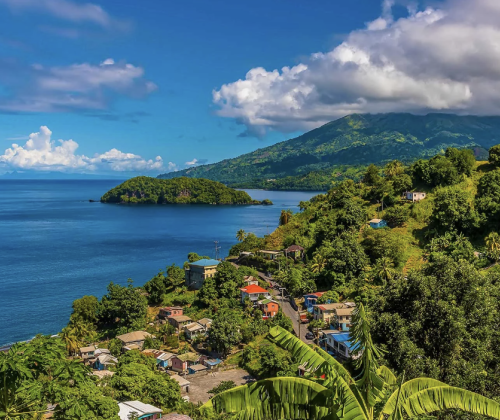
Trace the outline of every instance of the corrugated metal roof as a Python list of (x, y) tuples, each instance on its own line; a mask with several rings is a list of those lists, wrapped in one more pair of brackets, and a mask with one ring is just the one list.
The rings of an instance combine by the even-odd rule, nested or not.
[(220, 261), (212, 259), (204, 259), (191, 263), (188, 264), (190, 265), (207, 267), (208, 266), (217, 266), (220, 262)]

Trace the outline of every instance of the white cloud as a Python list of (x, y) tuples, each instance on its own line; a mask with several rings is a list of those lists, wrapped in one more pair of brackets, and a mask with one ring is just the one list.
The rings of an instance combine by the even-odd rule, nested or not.
[(342, 44), (330, 51), (315, 53), (298, 65), (271, 71), (259, 67), (251, 69), (244, 79), (226, 84), (213, 92), (213, 102), (219, 106), (218, 115), (233, 118), (246, 125), (249, 132), (260, 135), (269, 130), (291, 131), (309, 129), (350, 113), (403, 111), (416, 112), (443, 111), (482, 114), (500, 114), (500, 98), (497, 93), (500, 88), (500, 2), (496, 0), (447, 0), (438, 8), (416, 9), (414, 5), (408, 8), (408, 16), (395, 21), (390, 11), (395, 1), (385, 0), (381, 17), (367, 24), (366, 28), (351, 32)]
[(127, 25), (113, 18), (99, 5), (91, 3), (81, 3), (69, 0), (0, 0), (0, 4), (4, 4), (14, 11), (41, 12), (65, 20), (76, 23), (82, 23), (87, 22), (104, 27), (117, 26), (122, 27)]
[(172, 162), (168, 162), (168, 163), (167, 167), (169, 172), (176, 171), (177, 171), (177, 164), (176, 164)]
[(195, 158), (191, 161), (185, 162), (185, 165), (188, 166), (193, 166), (197, 164), (198, 163), (198, 159)]
[(87, 110), (99, 110), (106, 109), (111, 101), (118, 95), (122, 95), (137, 98), (145, 97), (156, 90), (157, 86), (144, 78), (144, 69), (125, 62), (115, 62), (112, 58), (108, 58), (98, 65), (86, 63), (52, 67), (45, 67), (39, 64), (35, 64), (27, 68), (6, 63), (0, 70), (0, 83), (4, 78), (4, 82), (14, 94), (8, 97), (0, 98), (0, 109), (15, 112), (53, 112)]
[[(9, 169), (24, 170), (77, 172), (108, 172), (112, 171), (121, 172), (147, 172), (151, 171), (158, 172), (164, 170), (162, 157), (158, 156), (154, 159), (145, 159), (138, 155), (122, 152), (114, 148), (102, 154), (96, 154), (91, 157), (76, 154), (79, 144), (73, 140), (52, 140), (52, 133), (48, 127), (42, 126), (39, 132), (31, 134), (24, 146), (13, 144), (10, 148), (6, 149), (4, 154), (0, 156), (0, 165)], [(168, 167), (170, 170), (170, 162)]]

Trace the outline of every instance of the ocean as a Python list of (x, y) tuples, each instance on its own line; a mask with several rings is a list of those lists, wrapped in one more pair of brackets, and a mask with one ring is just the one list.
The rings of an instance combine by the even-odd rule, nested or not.
[(261, 236), (276, 229), (281, 209), (298, 210), (297, 206), (300, 201), (307, 200), (317, 193), (307, 192), (276, 192), (256, 190), (246, 190), (256, 200), (268, 198), (274, 202), (274, 206), (144, 205), (123, 205), (92, 203), (88, 199), (98, 200), (106, 191), (121, 183), (116, 180), (0, 180), (0, 345), (32, 338), (36, 334), (56, 334), (68, 321), (73, 300), (88, 295), (103, 296), (110, 281), (124, 285), (130, 277), (136, 286), (142, 285), (160, 270), (173, 263), (182, 266), (189, 252), (215, 257), (215, 241), (219, 242), (221, 256), (227, 256), (230, 247), (237, 242), (235, 234), (240, 228)]

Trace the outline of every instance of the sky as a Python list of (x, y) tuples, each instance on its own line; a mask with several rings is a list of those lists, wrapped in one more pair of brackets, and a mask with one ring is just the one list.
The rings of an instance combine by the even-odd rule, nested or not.
[(441, 0), (437, 1), (377, 0), (256, 0), (249, 2), (222, 0), (87, 0), (0, 0), (0, 173), (15, 171), (53, 171), (107, 175), (153, 175), (234, 157), (296, 136), (349, 113), (410, 112), (451, 112), (463, 114), (500, 115), (500, 2), (496, 0)]

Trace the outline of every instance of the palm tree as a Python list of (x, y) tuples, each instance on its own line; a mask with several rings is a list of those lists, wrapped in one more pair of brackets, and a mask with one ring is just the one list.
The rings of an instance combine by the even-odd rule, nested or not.
[(311, 271), (314, 273), (319, 273), (323, 271), (327, 264), (327, 261), (325, 257), (318, 253), (316, 253), (313, 258), (311, 267)]
[(496, 260), (500, 257), (500, 235), (496, 232), (491, 232), (485, 239), (488, 251), (491, 256)]
[(246, 233), (243, 229), (239, 229), (241, 230), (238, 230), (236, 235), (236, 239), (241, 242), (246, 238)]
[(351, 330), (351, 339), (356, 350), (355, 367), (361, 371), (356, 381), (344, 366), (319, 347), (311, 347), (280, 327), (273, 327), (269, 333), (271, 340), (288, 351), (311, 372), (312, 378), (281, 377), (262, 380), (248, 385), (240, 386), (216, 395), (200, 408), (207, 418), (211, 413), (234, 413), (237, 419), (268, 420), (308, 419), (323, 420), (373, 420), (414, 418), (449, 409), (460, 409), (467, 412), (484, 415), (500, 419), (500, 404), (481, 395), (428, 378), (418, 378), (405, 382), (404, 377), (399, 380), (387, 367), (378, 365), (376, 361), (382, 352), (373, 343), (363, 305), (359, 305), (353, 315), (353, 326)]
[(285, 225), (289, 223), (293, 215), (291, 210), (282, 210), (281, 213), (279, 220), (279, 225), (281, 226)]
[(381, 257), (383, 258), (378, 259), (374, 268), (375, 276), (383, 282), (381, 283), (385, 285), (385, 284), (393, 279), (396, 273), (394, 269), (394, 264), (390, 258), (386, 257)]
[(71, 328), (68, 326), (63, 329), (59, 335), (65, 344), (67, 351), (69, 355), (73, 355), (77, 353), (81, 344), (76, 332), (75, 329)]

